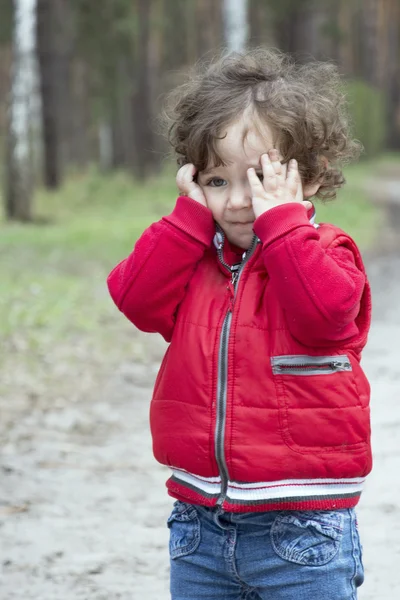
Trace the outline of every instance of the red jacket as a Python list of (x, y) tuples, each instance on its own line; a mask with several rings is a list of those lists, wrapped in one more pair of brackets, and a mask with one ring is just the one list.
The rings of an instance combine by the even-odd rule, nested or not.
[(365, 477), (371, 469), (369, 410), (369, 385), (358, 361), (369, 331), (371, 307), (370, 292), (360, 254), (352, 239), (333, 225), (312, 226), (302, 204), (286, 204), (269, 210), (256, 220), (254, 243), (244, 257), (239, 272), (232, 273), (228, 262), (233, 250), (221, 235), (217, 237), (211, 211), (187, 197), (180, 197), (173, 213), (147, 228), (131, 255), (116, 267), (108, 278), (109, 291), (119, 309), (142, 331), (161, 333), (170, 343), (156, 380), (151, 408), (151, 426), (155, 458), (173, 470), (166, 486), (173, 497), (197, 504), (212, 506), (218, 503), (227, 511), (250, 511), (286, 509), (334, 509), (354, 506), (358, 501)]

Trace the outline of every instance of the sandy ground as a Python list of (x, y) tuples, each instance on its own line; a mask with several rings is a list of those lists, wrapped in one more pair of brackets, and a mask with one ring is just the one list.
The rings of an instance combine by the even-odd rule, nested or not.
[[(0, 398), (0, 440), (2, 451), (0, 462), (0, 600), (22, 599), (165, 600), (169, 599), (168, 580), (167, 530), (165, 525), (172, 503), (163, 486), (168, 472), (153, 461), (147, 421), (151, 387), (164, 346), (161, 341), (150, 336), (142, 336), (138, 343), (151, 350), (145, 363), (126, 360), (116, 371), (98, 363), (94, 372), (84, 354), (74, 373), (66, 372), (64, 378), (72, 379), (74, 394), (65, 394), (28, 383), (10, 398)], [(375, 466), (359, 506), (360, 529), (363, 541), (366, 581), (360, 592), (361, 600), (395, 600), (400, 596), (400, 388), (400, 257), (377, 257), (368, 264), (374, 295), (374, 322), (369, 345), (364, 356), (364, 365), (373, 385), (373, 439)]]

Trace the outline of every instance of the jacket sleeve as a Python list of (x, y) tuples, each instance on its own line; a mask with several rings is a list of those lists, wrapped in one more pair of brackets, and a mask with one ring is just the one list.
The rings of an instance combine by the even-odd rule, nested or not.
[(340, 342), (356, 337), (359, 332), (356, 321), (360, 309), (360, 305), (366, 282), (366, 278), (358, 250), (350, 238), (343, 236), (343, 243), (331, 244), (327, 249), (322, 246), (317, 228), (310, 224), (305, 208), (300, 204), (291, 203), (276, 207), (261, 215), (256, 221), (254, 227), (256, 233), (263, 243), (263, 259), (268, 273), (275, 286), (292, 335), (302, 343), (322, 345)]
[(187, 197), (179, 197), (172, 213), (149, 227), (138, 240), (131, 255), (116, 266), (108, 277), (107, 282), (110, 294), (120, 311), (137, 327), (143, 331), (160, 333), (167, 341), (171, 340), (177, 309), (184, 296), (186, 287), (198, 263), (203, 256), (205, 251), (211, 244), (215, 230), (211, 211), (197, 202)]

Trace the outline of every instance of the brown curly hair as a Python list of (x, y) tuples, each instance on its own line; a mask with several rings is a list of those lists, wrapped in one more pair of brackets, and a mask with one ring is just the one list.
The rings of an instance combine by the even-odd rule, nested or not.
[(197, 64), (186, 81), (170, 93), (164, 113), (164, 122), (167, 127), (169, 141), (177, 156), (178, 166), (192, 162), (200, 172), (210, 165), (217, 166), (224, 164), (217, 150), (217, 141), (224, 136), (224, 128), (241, 116), (246, 109), (252, 108), (260, 123), (268, 123), (275, 135), (275, 144), (279, 149), (284, 163), (293, 157), (297, 159), (303, 184), (322, 183), (316, 196), (325, 199), (335, 198), (337, 189), (345, 183), (342, 171), (343, 166), (359, 156), (362, 146), (351, 135), (343, 85), (336, 66), (328, 62), (309, 62), (305, 64), (298, 64), (289, 56), (275, 49), (258, 48), (244, 52), (224, 54), (210, 61)]

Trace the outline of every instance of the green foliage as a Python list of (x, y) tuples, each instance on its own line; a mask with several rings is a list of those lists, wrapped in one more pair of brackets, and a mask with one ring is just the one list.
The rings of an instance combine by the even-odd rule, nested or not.
[(0, 46), (7, 45), (11, 42), (12, 36), (12, 29), (13, 11), (12, 9), (13, 5), (11, 0), (4, 1), (0, 5)]
[(95, 103), (96, 112), (103, 115), (113, 110), (122, 86), (130, 84), (121, 76), (120, 68), (130, 68), (134, 53), (134, 44), (137, 26), (137, 19), (134, 4), (131, 0), (98, 0), (95, 4), (90, 0), (72, 0), (76, 26), (76, 41), (77, 53), (84, 58), (90, 66), (92, 93)]
[(346, 83), (346, 92), (349, 99), (349, 106), (353, 124), (354, 134), (363, 144), (365, 149), (366, 155), (370, 157), (377, 156), (384, 148), (387, 137), (386, 108), (386, 100), (383, 92), (360, 80), (355, 80)]

